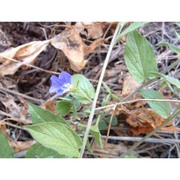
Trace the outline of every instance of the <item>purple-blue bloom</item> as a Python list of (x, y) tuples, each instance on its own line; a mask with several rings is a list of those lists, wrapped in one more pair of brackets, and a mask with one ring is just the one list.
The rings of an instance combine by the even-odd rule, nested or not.
[(51, 79), (51, 86), (49, 90), (50, 93), (56, 92), (57, 94), (62, 95), (66, 92), (70, 91), (70, 89), (72, 82), (72, 76), (68, 73), (64, 71), (60, 73), (58, 78), (56, 75), (55, 77), (55, 75), (51, 76), (50, 81)]

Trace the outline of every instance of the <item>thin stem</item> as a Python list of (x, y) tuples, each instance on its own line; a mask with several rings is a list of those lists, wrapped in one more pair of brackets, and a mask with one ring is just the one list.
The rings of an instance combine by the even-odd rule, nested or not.
[(114, 105), (112, 114), (111, 115), (109, 124), (107, 133), (105, 143), (104, 145), (105, 147), (108, 141), (108, 139), (110, 132), (112, 121), (115, 114), (115, 110), (116, 110), (117, 105), (118, 104)]
[(112, 104), (105, 106), (96, 108), (96, 110), (100, 110), (113, 107), (116, 105), (130, 104), (133, 103), (141, 101), (146, 101), (161, 102), (173, 102), (180, 103), (180, 100), (170, 99), (133, 99), (135, 100), (131, 100), (117, 103), (118, 104)]
[[(157, 143), (161, 144), (159, 143), (166, 144), (171, 144), (180, 143), (180, 140), (178, 139), (161, 139), (153, 138), (149, 138), (145, 140), (144, 141), (144, 142), (153, 143)], [(113, 140), (124, 141), (137, 142), (142, 140), (142, 138), (140, 137), (125, 137), (113, 136), (109, 136), (108, 139)], [(104, 139), (105, 139), (108, 137), (106, 136), (100, 136)], [(90, 137), (92, 137), (91, 135)]]
[(97, 101), (100, 91), (100, 90), (102, 83), (106, 68), (108, 64), (114, 44), (115, 41), (117, 37), (118, 32), (121, 27), (121, 25), (119, 22), (116, 28), (115, 32), (113, 36), (113, 38), (110, 45), (106, 58), (104, 62), (104, 63), (101, 74), (97, 87), (95, 96), (93, 101), (91, 110), (87, 126), (84, 136), (83, 141), (83, 143), (80, 154), (80, 158), (82, 158), (85, 150), (86, 145), (88, 138), (89, 133), (91, 126), (94, 115), (95, 110)]
[[(156, 77), (156, 78), (149, 80), (145, 83), (140, 86), (130, 94), (126, 97), (121, 100), (121, 102), (124, 101), (128, 100), (130, 98), (143, 88), (152, 83), (156, 81), (159, 77)], [(163, 74), (167, 72), (174, 67), (180, 63), (180, 60), (178, 60), (176, 61), (169, 66), (164, 70), (160, 73)]]

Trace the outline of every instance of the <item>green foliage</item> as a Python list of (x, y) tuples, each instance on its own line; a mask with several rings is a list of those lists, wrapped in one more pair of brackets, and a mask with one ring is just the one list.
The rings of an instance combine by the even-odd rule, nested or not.
[(46, 122), (58, 122), (66, 124), (65, 120), (62, 118), (54, 114), (49, 111), (43, 109), (38, 106), (31, 104), (29, 104), (29, 108), (31, 119), (34, 125), (35, 124)]
[(128, 35), (127, 43), (125, 47), (125, 62), (127, 67), (129, 71), (137, 82), (142, 83), (146, 81), (149, 77), (151, 79), (155, 77), (155, 75), (151, 73), (153, 72), (157, 72), (157, 64), (155, 54), (149, 42), (141, 35), (136, 31), (132, 31), (134, 32), (130, 32)]
[[(102, 140), (101, 135), (99, 128), (100, 116), (99, 116), (97, 121), (95, 125), (93, 126), (91, 126), (90, 131), (90, 132), (98, 144), (99, 144), (100, 148), (103, 148)], [(86, 128), (86, 125), (82, 124), (79, 124), (79, 127)]]
[[(165, 102), (160, 102), (154, 101), (156, 102), (150, 101), (148, 101), (149, 106), (157, 113), (164, 118), (168, 118), (172, 110), (172, 108), (170, 104), (171, 103)], [(146, 99), (163, 99), (163, 97), (161, 93), (153, 90), (144, 90), (140, 91), (140, 94)]]
[(107, 123), (104, 121), (103, 121), (99, 123), (99, 129), (102, 130), (106, 130), (107, 128)]
[[(118, 123), (117, 117), (115, 116), (113, 116), (111, 125), (114, 126), (116, 126)], [(106, 121), (109, 125), (111, 117), (112, 116), (109, 116), (106, 118)]]
[(10, 146), (8, 140), (7, 140), (5, 135), (0, 131), (0, 158), (13, 158), (14, 157), (14, 153), (13, 150)]
[(162, 74), (161, 75), (165, 80), (174, 85), (178, 88), (180, 89), (180, 81), (179, 80), (169, 76), (166, 76)]
[[(99, 124), (99, 129), (102, 130), (106, 130), (107, 129), (110, 122), (111, 116), (107, 116), (109, 117), (105, 118), (102, 120), (101, 121)], [(113, 116), (111, 126), (116, 126), (118, 123), (117, 117), (115, 116)]]
[(74, 89), (71, 93), (72, 96), (81, 102), (81, 103), (86, 104), (90, 103), (94, 97), (95, 93), (94, 87), (93, 86), (88, 79), (84, 76), (80, 74), (75, 74), (77, 75), (73, 75), (72, 80), (73, 87)]
[(72, 103), (70, 101), (64, 100), (59, 102), (56, 104), (56, 109), (59, 114), (63, 116), (63, 115), (67, 115), (71, 108), (72, 107)]
[(132, 23), (131, 23), (129, 27), (128, 27), (122, 32), (120, 34), (117, 38), (118, 40), (122, 37), (131, 32), (144, 25), (148, 23), (144, 22), (134, 22)]
[(102, 140), (100, 131), (98, 125), (94, 125), (96, 126), (92, 126), (90, 130), (90, 132), (95, 139), (98, 144), (99, 144), (100, 148), (103, 148)]
[[(59, 115), (62, 116), (69, 115), (69, 118), (68, 124), (63, 118), (39, 107), (31, 104), (29, 106), (30, 114), (33, 124), (33, 125), (27, 127), (27, 129), (38, 143), (34, 144), (28, 151), (26, 155), (27, 158), (52, 158), (75, 157), (79, 157), (80, 155), (79, 151), (82, 146), (82, 141), (79, 135), (70, 128), (69, 123), (78, 123), (79, 133), (82, 133), (87, 126), (78, 122), (88, 117), (91, 109), (90, 105), (92, 102), (95, 95), (95, 90), (93, 86), (87, 78), (79, 73), (72, 76), (72, 87), (69, 96), (61, 99), (56, 105), (56, 109)], [(172, 91), (174, 86), (180, 89), (180, 81), (174, 78), (158, 72), (157, 63), (154, 51), (147, 39), (140, 34), (136, 29), (146, 24), (143, 22), (135, 22), (121, 32), (127, 23), (121, 23), (121, 26), (119, 30), (119, 35), (116, 41), (120, 40), (124, 36), (128, 34), (127, 42), (126, 44), (124, 53), (125, 63), (129, 71), (135, 80), (140, 83), (144, 83), (148, 84), (148, 79), (156, 79), (161, 76), (164, 80), (163, 83), (168, 84)], [(172, 110), (170, 103), (163, 101), (159, 101), (157, 99), (163, 99), (162, 94), (153, 90), (141, 90), (140, 93), (145, 99), (153, 99), (158, 101), (152, 101), (148, 101), (149, 106), (157, 113), (164, 118), (168, 118)], [(102, 112), (99, 113), (96, 124), (91, 126), (90, 133), (102, 149), (103, 148), (102, 139), (100, 130), (107, 130), (111, 117), (104, 115), (102, 119)], [(107, 96), (99, 103), (104, 106), (109, 104), (110, 99), (116, 100), (119, 102), (120, 98), (113, 94), (111, 90), (106, 83), (103, 82), (103, 90)], [(160, 43), (159, 46), (169, 46), (175, 53), (180, 53), (180, 49), (172, 44), (164, 43)], [(114, 115), (111, 124), (113, 126), (117, 126), (118, 122), (117, 117)], [(125, 158), (134, 158), (137, 156), (129, 154)], [(0, 143), (4, 143), (2, 139), (0, 135)], [(180, 108), (178, 104), (176, 109)], [(170, 84), (174, 85), (172, 88)], [(139, 92), (140, 87), (137, 91)], [(82, 110), (82, 112), (78, 111)]]
[(62, 158), (66, 157), (62, 155), (51, 149), (45, 147), (38, 143), (37, 143), (33, 145), (29, 148), (27, 153), (26, 154), (26, 158)]
[(46, 122), (48, 123), (40, 123), (35, 125), (27, 126), (27, 130), (30, 132), (34, 139), (36, 139), (39, 143), (48, 148), (50, 148), (54, 150), (63, 155), (70, 157), (78, 157), (79, 155), (79, 148), (81, 147), (82, 143), (80, 138), (78, 134), (77, 134), (71, 129), (66, 125), (62, 123), (50, 122)]
[(170, 83), (178, 88), (180, 88), (180, 81), (178, 79), (165, 75), (161, 73), (153, 73), (158, 77), (162, 77), (166, 80), (165, 81)]
[(158, 43), (157, 46), (169, 46), (167, 47), (171, 48), (172, 51), (178, 54), (180, 54), (180, 49), (176, 46), (172, 44), (164, 42), (160, 42), (162, 43)]
[(177, 22), (176, 25), (180, 27), (180, 22)]
[(180, 38), (180, 34), (179, 33), (175, 31), (176, 36), (179, 40)]

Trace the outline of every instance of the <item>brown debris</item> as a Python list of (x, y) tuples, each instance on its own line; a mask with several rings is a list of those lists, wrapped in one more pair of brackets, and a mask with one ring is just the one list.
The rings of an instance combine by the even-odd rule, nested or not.
[(63, 31), (63, 32), (56, 36), (51, 40), (51, 44), (56, 48), (62, 50), (67, 57), (70, 63), (71, 68), (75, 71), (78, 72), (83, 69), (87, 62), (85, 59), (86, 56), (94, 51), (94, 49), (104, 40), (101, 38), (96, 40), (89, 46), (84, 43), (77, 30), (75, 29), (67, 29)]
[[(126, 121), (131, 127), (130, 131), (134, 133), (132, 134), (138, 135), (144, 133), (148, 133), (160, 126), (164, 121), (165, 123), (165, 119), (163, 118), (152, 110), (147, 108), (142, 108), (130, 113), (127, 118)], [(171, 121), (170, 123), (160, 130), (165, 131), (180, 131), (180, 128), (174, 127)]]
[(49, 40), (44, 40), (46, 41), (36, 41), (21, 45), (15, 48), (10, 48), (0, 54), (0, 76), (10, 75), (14, 74), (21, 66), (24, 69), (26, 69), (28, 65), (33, 65), (35, 61), (37, 56), (45, 49), (49, 42)]
[[(102, 150), (96, 142), (95, 140), (92, 145), (92, 149), (94, 153), (97, 153), (99, 157), (103, 158), (107, 156), (119, 156), (125, 152), (126, 150), (127, 152), (127, 147), (122, 143), (117, 144), (107, 143), (106, 144), (106, 145)], [(102, 140), (103, 145), (105, 142), (105, 140)]]

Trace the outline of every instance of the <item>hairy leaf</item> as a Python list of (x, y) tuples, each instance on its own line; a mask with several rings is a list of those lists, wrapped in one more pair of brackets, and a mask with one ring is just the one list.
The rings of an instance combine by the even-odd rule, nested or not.
[[(171, 104), (167, 102), (150, 101), (149, 101), (148, 102), (149, 106), (157, 113), (164, 118), (168, 118), (172, 110)], [(143, 90), (139, 92), (141, 93), (140, 94), (146, 99), (163, 99), (163, 98), (162, 94), (156, 91), (152, 90)]]
[(157, 64), (155, 55), (153, 50), (149, 42), (141, 35), (136, 31), (135, 31), (128, 33), (128, 38), (127, 43), (125, 49), (125, 62), (128, 69), (131, 74), (137, 82), (142, 83), (148, 78), (153, 78), (156, 76), (151, 72), (157, 72)]
[(26, 158), (62, 158), (66, 157), (62, 155), (51, 149), (45, 147), (38, 143), (37, 143), (33, 145), (29, 148), (27, 153), (26, 154)]
[(70, 157), (77, 157), (80, 155), (79, 152), (79, 148), (81, 147), (82, 143), (80, 137), (71, 129), (66, 125), (62, 123), (50, 122), (46, 122), (48, 123), (40, 123), (35, 125), (29, 126), (27, 126), (27, 129), (31, 134), (39, 143), (48, 148), (50, 148), (56, 151), (60, 154)]
[(29, 104), (29, 107), (31, 119), (33, 123), (34, 124), (46, 122), (58, 122), (66, 124), (65, 120), (62, 118), (54, 114), (47, 110), (45, 110), (38, 106), (31, 104)]
[(56, 109), (58, 113), (59, 111), (60, 115), (64, 115), (68, 114), (68, 113), (70, 110), (72, 106), (71, 102), (66, 100), (62, 100), (64, 101), (61, 101), (56, 104)]
[(72, 82), (74, 88), (75, 88), (74, 92), (71, 92), (72, 96), (78, 100), (82, 103), (86, 104), (92, 102), (93, 97), (94, 99), (95, 92), (94, 88), (88, 79), (84, 76), (80, 74), (75, 74), (77, 75), (73, 75)]

